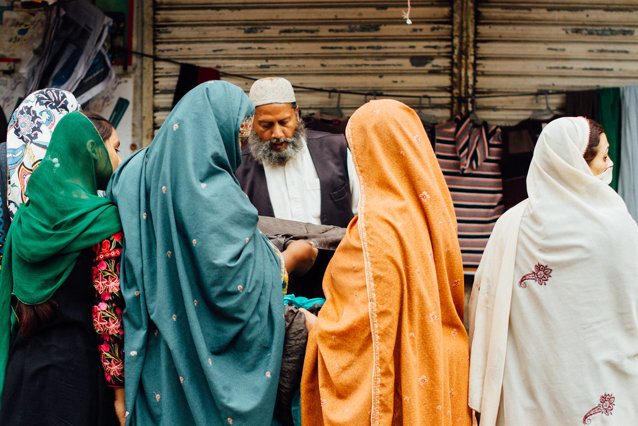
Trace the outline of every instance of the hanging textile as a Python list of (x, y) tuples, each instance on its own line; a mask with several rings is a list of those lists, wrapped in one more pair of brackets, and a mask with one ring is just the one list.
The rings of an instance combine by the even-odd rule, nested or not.
[(620, 88), (603, 88), (598, 90), (598, 121), (603, 127), (609, 143), (609, 156), (614, 164), (612, 181), (610, 185), (614, 190), (618, 190), (618, 175), (620, 168), (621, 157), (620, 153), (621, 139), (620, 135), (621, 115)]
[(172, 109), (176, 105), (183, 96), (201, 83), (212, 80), (220, 80), (220, 74), (218, 70), (212, 68), (202, 67), (190, 64), (180, 64), (180, 71), (172, 103)]
[(567, 92), (566, 97), (565, 116), (583, 116), (591, 119), (597, 121), (599, 120), (598, 99), (598, 93), (594, 90), (589, 90), (585, 91), (579, 91)]
[(463, 117), (458, 116), (449, 122), (436, 126), (435, 152), (453, 200), (458, 224), (458, 235), (463, 257), (464, 272), (473, 273), (477, 268), (489, 236), (496, 221), (504, 211), (503, 200), (503, 186), (500, 165), (503, 152), (503, 145), (501, 139), (501, 128), (485, 123), (478, 125), (472, 123), (469, 114)]
[(621, 127), (620, 138), (623, 142), (620, 147), (622, 163), (622, 167), (619, 168), (618, 191), (624, 200), (630, 213), (636, 221), (638, 218), (638, 193), (636, 190), (638, 184), (638, 85), (620, 88), (621, 113)]

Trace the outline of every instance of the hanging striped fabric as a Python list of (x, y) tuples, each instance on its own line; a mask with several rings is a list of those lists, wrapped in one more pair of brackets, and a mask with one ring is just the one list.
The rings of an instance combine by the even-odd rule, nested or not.
[(504, 211), (503, 200), (503, 189), (500, 165), (503, 152), (503, 145), (501, 139), (501, 128), (484, 123), (480, 125), (473, 124), (468, 115), (464, 117), (458, 116), (448, 122), (436, 126), (435, 152), (453, 200), (458, 224), (458, 236), (463, 258), (464, 269), (465, 273), (473, 273), (477, 268), (486, 244), (496, 221)]

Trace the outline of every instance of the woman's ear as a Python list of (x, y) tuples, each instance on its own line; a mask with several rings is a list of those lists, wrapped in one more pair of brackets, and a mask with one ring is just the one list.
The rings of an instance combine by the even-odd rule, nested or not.
[(99, 156), (97, 150), (97, 145), (95, 141), (93, 140), (88, 140), (86, 144), (87, 149), (92, 157), (95, 159), (93, 160), (98, 160)]

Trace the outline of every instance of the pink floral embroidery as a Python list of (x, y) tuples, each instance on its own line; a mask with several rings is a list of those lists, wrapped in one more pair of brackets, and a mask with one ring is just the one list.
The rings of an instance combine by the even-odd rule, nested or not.
[(123, 336), (122, 315), (123, 301), (120, 289), (119, 270), (123, 236), (121, 232), (105, 240), (93, 247), (94, 256), (92, 270), (92, 279), (95, 290), (95, 301), (92, 308), (93, 326), (100, 342), (98, 346), (106, 380), (110, 386), (123, 386)]
[(591, 424), (591, 417), (596, 414), (600, 414), (601, 413), (607, 416), (609, 416), (613, 414), (614, 405), (615, 401), (615, 397), (611, 394), (604, 393), (600, 398), (600, 403), (585, 414), (583, 418), (583, 424)]
[(549, 265), (542, 265), (538, 262), (534, 267), (534, 272), (526, 274), (520, 279), (518, 285), (522, 288), (526, 288), (528, 283), (524, 282), (528, 280), (536, 281), (540, 286), (546, 285), (550, 277), (551, 277), (552, 269), (547, 266)]
[(254, 116), (248, 116), (250, 117), (245, 117), (242, 121), (240, 125), (239, 137), (241, 138), (245, 138), (249, 137), (252, 129)]

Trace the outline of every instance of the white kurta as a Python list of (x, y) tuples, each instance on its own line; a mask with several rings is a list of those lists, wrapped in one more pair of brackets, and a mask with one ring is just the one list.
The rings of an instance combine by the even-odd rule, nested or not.
[[(303, 148), (283, 166), (275, 166), (264, 163), (264, 168), (269, 194), (275, 217), (288, 220), (292, 220), (316, 224), (321, 224), (321, 195), (320, 182), (310, 153), (304, 140)], [(347, 164), (350, 190), (352, 195), (351, 209), (356, 215), (359, 198), (359, 189), (351, 154), (348, 148), (347, 153)]]
[(584, 118), (564, 118), (550, 123), (543, 131), (535, 150), (527, 181), (529, 198), (499, 220), (490, 241), (494, 243), (484, 256), (474, 286), (469, 317), (471, 332), (470, 407), (482, 412), (481, 426), (502, 425), (638, 425), (638, 274), (638, 228), (618, 194), (593, 175), (582, 156), (587, 145), (589, 129)]

